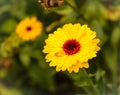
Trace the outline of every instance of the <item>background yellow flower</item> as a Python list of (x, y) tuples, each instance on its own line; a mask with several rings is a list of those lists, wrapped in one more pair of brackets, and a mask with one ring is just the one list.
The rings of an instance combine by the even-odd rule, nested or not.
[(47, 40), (46, 41), (46, 46), (45, 46), (43, 51), (44, 53), (48, 53), (47, 57), (46, 55), (47, 62), (51, 61), (50, 64), (50, 66), (56, 66), (56, 70), (58, 71), (62, 70), (63, 71), (68, 70), (70, 72), (75, 71), (73, 72), (78, 72), (79, 70), (79, 68), (87, 68), (89, 67), (88, 60), (96, 56), (97, 51), (101, 50), (100, 49), (97, 45), (98, 44), (100, 40), (96, 38), (96, 32), (93, 31), (88, 28), (87, 25), (83, 25), (77, 24), (71, 25), (73, 24), (67, 24), (62, 27), (64, 28), (58, 28), (58, 30), (53, 33), (55, 34), (50, 34)]
[(42, 23), (39, 21), (38, 21), (36, 17), (31, 17), (33, 18), (26, 18), (19, 23), (16, 28), (16, 32), (20, 38), (24, 40), (24, 41), (35, 40), (36, 38), (37, 37), (41, 34), (42, 30), (43, 26), (42, 28)]

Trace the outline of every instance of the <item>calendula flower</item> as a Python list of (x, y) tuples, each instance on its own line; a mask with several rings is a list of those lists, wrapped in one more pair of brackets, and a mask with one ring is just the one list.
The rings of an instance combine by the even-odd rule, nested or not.
[(16, 32), (17, 34), (22, 40), (27, 41), (34, 40), (41, 34), (42, 30), (43, 26), (42, 28), (42, 23), (39, 21), (38, 21), (36, 17), (28, 18), (29, 17), (26, 18), (19, 23), (16, 28)]
[(75, 71), (73, 72), (78, 72), (80, 68), (89, 68), (88, 60), (94, 58), (92, 57), (96, 57), (96, 52), (100, 50), (100, 47), (96, 45), (101, 41), (97, 38), (95, 38), (96, 36), (96, 32), (93, 31), (86, 25), (74, 24), (75, 25), (69, 24), (67, 24), (62, 27), (63, 28), (58, 28), (53, 34), (49, 34), (49, 35), (48, 39), (45, 40), (46, 44), (43, 51), (45, 53), (49, 53), (46, 56), (46, 61), (51, 63), (48, 65), (52, 66), (56, 66), (56, 70), (59, 71), (63, 71), (68, 70), (70, 72)]

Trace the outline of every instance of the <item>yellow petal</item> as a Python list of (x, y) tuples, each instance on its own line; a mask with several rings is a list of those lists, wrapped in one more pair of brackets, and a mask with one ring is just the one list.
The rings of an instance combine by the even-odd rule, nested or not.
[(64, 56), (65, 54), (65, 52), (63, 51), (58, 51), (60, 52), (56, 52), (55, 55), (55, 56), (60, 57)]

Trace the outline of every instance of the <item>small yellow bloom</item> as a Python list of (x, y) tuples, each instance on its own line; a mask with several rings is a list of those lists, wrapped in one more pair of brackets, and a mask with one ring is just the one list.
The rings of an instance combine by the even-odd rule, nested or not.
[(79, 68), (89, 68), (88, 60), (94, 58), (92, 57), (96, 57), (96, 52), (100, 50), (100, 47), (96, 45), (101, 41), (99, 39), (95, 38), (96, 36), (96, 32), (92, 31), (87, 25), (82, 25), (82, 26), (79, 24), (67, 24), (62, 27), (64, 28), (58, 28), (53, 34), (49, 34), (49, 36), (47, 40), (46, 41), (45, 40), (46, 44), (43, 51), (44, 53), (48, 53), (46, 57), (46, 61), (49, 62), (50, 62), (50, 66), (56, 66), (56, 70), (59, 71), (63, 71), (68, 70), (70, 72), (75, 71), (73, 72), (78, 72), (79, 70)]
[(19, 23), (16, 28), (16, 32), (17, 34), (22, 40), (27, 41), (34, 40), (41, 34), (42, 30), (43, 27), (41, 22), (38, 21), (36, 17), (31, 17), (33, 18), (26, 18)]

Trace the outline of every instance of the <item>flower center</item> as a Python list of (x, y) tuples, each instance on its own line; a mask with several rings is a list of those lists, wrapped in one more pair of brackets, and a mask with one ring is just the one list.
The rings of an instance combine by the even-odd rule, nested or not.
[(80, 50), (80, 43), (77, 41), (73, 39), (71, 40), (67, 40), (63, 45), (63, 49), (67, 55), (72, 55), (76, 53)]
[(30, 26), (29, 25), (26, 29), (28, 32), (32, 30), (32, 27)]

